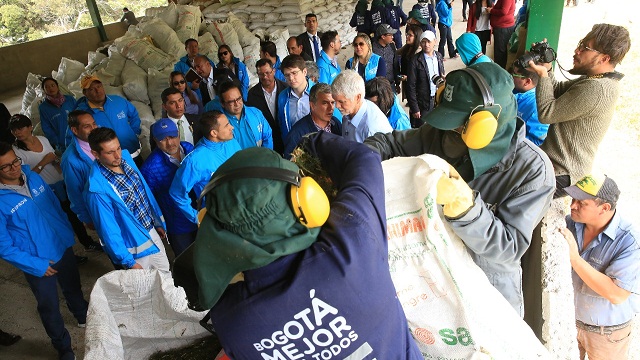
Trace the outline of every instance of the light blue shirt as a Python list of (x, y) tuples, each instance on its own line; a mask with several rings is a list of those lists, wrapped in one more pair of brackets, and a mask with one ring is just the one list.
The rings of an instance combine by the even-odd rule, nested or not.
[(291, 88), (289, 88), (289, 95), (288, 100), (289, 110), (288, 115), (291, 126), (299, 120), (310, 113), (309, 96), (309, 88), (307, 87), (303, 92), (301, 97), (298, 97), (294, 90)]
[(368, 100), (364, 99), (360, 108), (353, 117), (346, 115), (343, 116), (343, 131), (342, 136), (346, 139), (362, 143), (366, 138), (380, 132), (381, 133), (391, 133), (393, 130), (385, 114), (380, 110), (376, 104)]
[[(615, 305), (599, 295), (594, 291), (572, 270), (575, 303), (576, 319), (590, 325), (603, 326), (610, 326), (622, 324), (632, 319), (635, 313), (640, 311), (640, 258), (640, 235), (629, 222), (622, 218), (616, 211), (608, 226), (594, 239), (589, 243), (588, 247), (580, 252), (580, 256), (598, 271), (610, 277), (617, 286), (632, 293), (623, 303)], [(583, 235), (585, 226), (583, 223), (576, 223), (568, 215), (566, 219), (567, 227), (573, 234), (578, 244), (578, 249), (582, 249), (584, 245)]]

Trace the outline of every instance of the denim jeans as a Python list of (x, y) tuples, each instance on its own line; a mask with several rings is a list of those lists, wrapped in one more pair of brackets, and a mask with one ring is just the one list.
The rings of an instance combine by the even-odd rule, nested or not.
[(37, 309), (43, 325), (47, 334), (50, 338), (53, 346), (61, 355), (72, 350), (70, 336), (66, 328), (60, 311), (57, 284), (61, 287), (67, 306), (79, 323), (86, 323), (88, 303), (84, 298), (81, 288), (80, 277), (73, 251), (70, 246), (64, 253), (61, 259), (50, 267), (58, 271), (56, 275), (39, 277), (24, 272), (27, 281), (37, 301)]

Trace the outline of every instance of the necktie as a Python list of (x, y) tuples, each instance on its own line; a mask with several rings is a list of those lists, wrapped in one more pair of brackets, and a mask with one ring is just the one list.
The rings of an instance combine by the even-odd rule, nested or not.
[(179, 121), (178, 119), (177, 126), (179, 131), (179, 135), (180, 141), (185, 141), (185, 138), (183, 126), (182, 126), (184, 122), (181, 118)]
[(315, 56), (315, 60), (317, 61), (320, 57), (319, 47), (318, 44), (317, 36), (314, 35), (313, 37), (313, 41)]

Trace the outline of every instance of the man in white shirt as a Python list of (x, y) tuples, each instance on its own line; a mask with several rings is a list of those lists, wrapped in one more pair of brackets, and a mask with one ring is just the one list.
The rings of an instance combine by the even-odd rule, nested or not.
[(365, 99), (365, 86), (364, 81), (360, 75), (354, 70), (345, 70), (337, 76), (331, 86), (332, 90), (332, 95), (337, 107), (343, 115), (342, 124), (342, 136), (353, 141), (362, 142), (368, 137), (378, 133), (389, 133), (393, 130), (386, 116), (378, 107), (375, 103)]
[(166, 89), (161, 93), (162, 105), (163, 110), (165, 110), (168, 118), (172, 120), (177, 126), (179, 133), (179, 140), (188, 142), (194, 146), (196, 142), (194, 139), (194, 127), (192, 123), (188, 121), (187, 117), (185, 115), (185, 102), (182, 94), (178, 89), (170, 87)]
[(272, 129), (272, 133), (274, 144), (274, 151), (282, 154), (284, 150), (284, 145), (279, 125), (277, 121), (278, 117), (277, 100), (278, 96), (287, 86), (285, 83), (275, 78), (275, 70), (272, 62), (268, 59), (261, 59), (256, 62), (257, 75), (259, 79), (259, 83), (249, 89), (248, 96), (246, 104), (260, 110), (269, 123)]

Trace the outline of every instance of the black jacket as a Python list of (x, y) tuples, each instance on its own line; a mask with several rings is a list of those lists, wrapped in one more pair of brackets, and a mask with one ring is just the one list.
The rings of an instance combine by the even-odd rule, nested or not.
[(246, 105), (258, 108), (262, 113), (271, 127), (274, 144), (273, 150), (283, 155), (284, 150), (284, 144), (279, 124), (277, 118), (277, 97), (281, 91), (288, 87), (286, 84), (279, 80), (275, 79), (276, 83), (276, 113), (275, 120), (268, 107), (260, 82), (249, 89)]
[[(302, 55), (305, 59), (305, 61), (313, 61), (313, 54), (314, 50), (310, 40), (306, 31), (297, 36), (298, 42), (302, 44), (303, 48), (303, 55)], [(318, 31), (316, 35), (318, 39), (318, 47), (319, 51), (322, 51), (322, 46), (320, 40), (322, 34)], [(308, 55), (305, 58), (304, 54)]]
[[(420, 112), (429, 111), (430, 103), (430, 98), (436, 94), (431, 94), (431, 78), (434, 74), (430, 74), (424, 57), (424, 53), (420, 52), (412, 57), (409, 63), (407, 74), (407, 88), (406, 93), (410, 114), (420, 111)], [(445, 75), (442, 55), (436, 51), (433, 51), (437, 59), (440, 75), (444, 76)]]

